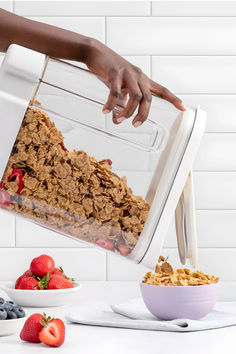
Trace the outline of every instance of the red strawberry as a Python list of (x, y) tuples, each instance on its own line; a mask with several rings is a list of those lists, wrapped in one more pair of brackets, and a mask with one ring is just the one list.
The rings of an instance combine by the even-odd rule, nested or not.
[(30, 269), (26, 271), (16, 280), (15, 287), (15, 289), (19, 289), (20, 285), (21, 282), (23, 278), (31, 276), (31, 274), (32, 274)]
[(5, 188), (5, 186), (4, 182), (1, 182), (0, 185), (0, 208), (5, 209), (9, 206), (10, 202), (10, 195), (7, 190), (3, 189)]
[(73, 288), (74, 286), (71, 281), (64, 277), (60, 275), (56, 274), (52, 274), (48, 283), (47, 289), (49, 290), (58, 289)]
[(20, 284), (22, 280), (24, 277), (24, 275), (20, 275), (22, 276), (18, 277), (15, 283), (15, 289), (19, 289), (20, 288)]
[(128, 256), (130, 252), (130, 251), (127, 245), (123, 244), (120, 244), (118, 247), (118, 249), (121, 255), (124, 256)]
[(50, 272), (50, 276), (54, 274), (61, 276), (67, 279), (72, 282), (74, 281), (74, 278), (70, 277), (67, 276), (64, 272), (63, 268), (60, 266), (59, 268), (55, 268), (51, 274)]
[(19, 285), (18, 289), (25, 290), (40, 290), (40, 287), (38, 285), (38, 280), (33, 277), (29, 276), (23, 276), (23, 277), (20, 282)]
[(40, 331), (39, 336), (40, 341), (48, 346), (57, 347), (61, 346), (64, 342), (65, 338), (65, 326), (62, 320), (55, 318), (57, 319), (52, 319), (49, 317), (41, 321), (42, 326), (43, 324), (43, 329)]
[(59, 268), (54, 268), (54, 269), (50, 274), (50, 275), (54, 274), (62, 276), (66, 278), (67, 278), (65, 274), (64, 273), (63, 269), (61, 267)]
[(112, 164), (112, 160), (108, 159), (107, 158), (107, 162), (111, 167)]
[(20, 338), (25, 341), (31, 342), (38, 343), (40, 342), (39, 335), (40, 331), (42, 330), (43, 326), (41, 323), (44, 319), (43, 315), (38, 313), (34, 313), (36, 314), (31, 315), (25, 322), (23, 327), (20, 333)]
[(62, 149), (65, 151), (69, 151), (68, 150), (65, 146), (63, 142), (60, 143)]
[(101, 247), (106, 249), (111, 250), (113, 251), (114, 249), (114, 244), (112, 240), (108, 239), (104, 240), (98, 240), (100, 239), (96, 240), (96, 244)]
[(55, 267), (55, 264), (53, 258), (47, 255), (40, 255), (40, 256), (33, 259), (31, 263), (30, 268), (31, 272), (35, 275), (42, 277), (46, 276), (48, 272), (50, 272), (49, 273), (53, 271)]

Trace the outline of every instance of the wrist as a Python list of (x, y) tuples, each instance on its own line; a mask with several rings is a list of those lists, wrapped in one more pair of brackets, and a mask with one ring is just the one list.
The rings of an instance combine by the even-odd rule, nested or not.
[(90, 58), (94, 57), (96, 54), (96, 53), (100, 52), (101, 48), (102, 45), (103, 47), (103, 44), (99, 41), (95, 39), (90, 37), (86, 37), (84, 45), (84, 50), (83, 63), (88, 64), (90, 60)]

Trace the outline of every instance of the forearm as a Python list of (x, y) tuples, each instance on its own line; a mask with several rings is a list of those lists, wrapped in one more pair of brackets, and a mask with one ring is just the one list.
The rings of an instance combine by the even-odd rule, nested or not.
[(64, 59), (80, 61), (85, 62), (89, 49), (91, 46), (92, 39), (79, 34), (56, 27), (35, 21), (29, 20), (0, 9), (0, 52), (6, 52), (10, 44), (17, 44), (53, 57)]
[(140, 69), (133, 65), (99, 41), (76, 33), (35, 21), (29, 20), (0, 9), (0, 51), (6, 52), (10, 44), (17, 44), (53, 57), (64, 59), (79, 61), (85, 63), (90, 70), (101, 78), (106, 83), (110, 90), (109, 97), (102, 110), (105, 114), (113, 110), (116, 105), (122, 101), (127, 101), (125, 108), (118, 115), (114, 115), (113, 120), (117, 125), (134, 114), (137, 108), (138, 112), (133, 120), (133, 124), (136, 128), (147, 119), (151, 104), (152, 97), (151, 93), (160, 97), (172, 103), (177, 108), (181, 110), (186, 109), (181, 100), (164, 87), (148, 78)]

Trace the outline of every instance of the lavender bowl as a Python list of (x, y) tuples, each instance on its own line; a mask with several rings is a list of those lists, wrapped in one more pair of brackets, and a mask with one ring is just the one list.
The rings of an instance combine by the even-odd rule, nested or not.
[(217, 300), (219, 289), (219, 282), (214, 284), (193, 286), (160, 286), (147, 284), (142, 282), (140, 285), (141, 293), (145, 304), (148, 310), (156, 317), (163, 320), (171, 320), (179, 318), (198, 320), (208, 314), (213, 308)]

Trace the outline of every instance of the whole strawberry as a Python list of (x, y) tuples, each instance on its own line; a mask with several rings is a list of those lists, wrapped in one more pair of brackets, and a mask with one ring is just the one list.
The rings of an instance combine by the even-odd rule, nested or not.
[(40, 290), (39, 283), (38, 285), (38, 280), (33, 277), (29, 276), (22, 278), (17, 289), (26, 290)]
[(32, 315), (31, 315), (26, 321), (20, 333), (20, 338), (24, 341), (38, 343), (40, 342), (39, 335), (40, 331), (42, 330), (43, 326), (40, 322), (44, 320), (44, 316), (42, 314), (36, 313)]
[(65, 277), (62, 276), (58, 274), (52, 274), (51, 276), (50, 274), (50, 279), (47, 285), (47, 289), (50, 290), (72, 288), (74, 287), (73, 283)]
[(59, 268), (55, 267), (52, 273), (50, 273), (50, 276), (55, 274), (58, 275), (59, 275), (67, 279), (72, 282), (74, 281), (74, 278), (70, 277), (67, 276), (64, 272), (63, 268), (60, 266)]
[(65, 278), (67, 278), (67, 277), (64, 272), (62, 268), (63, 267), (58, 267), (60, 268), (54, 268), (54, 269), (50, 274), (50, 276), (54, 274), (62, 276)]
[(20, 286), (22, 279), (25, 279), (23, 278), (28, 277), (32, 275), (30, 268), (29, 270), (25, 271), (16, 281), (15, 285), (15, 289), (19, 289), (20, 287)]
[(41, 320), (41, 324), (43, 327), (39, 334), (39, 338), (41, 342), (49, 346), (55, 347), (59, 347), (60, 346), (64, 343), (65, 337), (65, 326), (62, 320), (58, 319), (54, 319), (50, 317), (46, 317), (45, 313), (43, 318), (45, 319)]
[(35, 275), (39, 277), (43, 277), (47, 275), (47, 273), (49, 273), (53, 271), (55, 267), (55, 263), (52, 257), (43, 254), (38, 257), (34, 258), (31, 263), (30, 268), (31, 272)]

